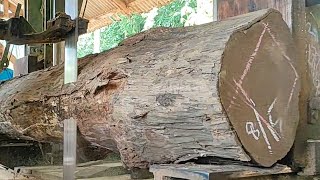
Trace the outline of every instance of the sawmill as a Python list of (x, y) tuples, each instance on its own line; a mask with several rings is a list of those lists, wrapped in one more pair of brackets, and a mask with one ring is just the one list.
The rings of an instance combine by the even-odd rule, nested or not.
[(0, 180), (128, 180), (132, 179), (161, 180), (288, 179), (320, 179), (320, 53), (320, 0), (0, 0)]

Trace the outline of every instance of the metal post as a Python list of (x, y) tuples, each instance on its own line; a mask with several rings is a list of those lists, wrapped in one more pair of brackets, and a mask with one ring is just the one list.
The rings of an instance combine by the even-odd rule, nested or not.
[[(43, 30), (45, 31), (47, 28), (47, 0), (43, 0), (45, 1), (42, 1), (43, 5)], [(43, 44), (44, 52), (43, 50), (44, 56), (44, 69), (48, 67), (47, 64), (47, 44)]]
[[(58, 43), (53, 43), (53, 66), (56, 66), (58, 63), (58, 49), (57, 49), (58, 47)], [(56, 11), (56, 0), (53, 0), (52, 15), (53, 19), (55, 17)]]
[(218, 2), (217, 1), (219, 0), (213, 0), (213, 19), (214, 23), (216, 21), (218, 21)]
[(63, 161), (63, 179), (66, 180), (73, 180), (75, 179), (76, 159), (76, 152), (77, 132), (77, 126), (76, 121), (72, 118), (64, 120), (64, 134)]
[[(77, 64), (77, 47), (78, 29), (76, 28), (74, 32), (66, 39), (65, 44), (65, 75), (64, 73), (65, 84), (69, 83), (76, 82), (77, 78), (78, 69)], [(76, 21), (78, 17), (78, 0), (66, 0), (65, 8), (65, 12), (69, 15), (70, 15), (72, 19), (76, 19)], [(76, 22), (76, 27), (78, 27), (78, 22), (77, 20)]]
[[(72, 83), (77, 81), (77, 75), (78, 71), (77, 62), (77, 50), (78, 28), (78, 0), (65, 0), (65, 12), (72, 17), (71, 18), (76, 20), (76, 27), (74, 32), (66, 39), (65, 44), (65, 55), (64, 76), (64, 84)], [(64, 150), (63, 165), (64, 163), (63, 178), (65, 180), (75, 180), (76, 156), (76, 142), (77, 128), (76, 121), (72, 118), (64, 120)]]

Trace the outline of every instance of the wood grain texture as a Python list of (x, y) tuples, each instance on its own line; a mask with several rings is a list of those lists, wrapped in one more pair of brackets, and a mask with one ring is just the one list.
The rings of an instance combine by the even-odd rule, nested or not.
[[(270, 166), (285, 155), (291, 147), (294, 137), (296, 118), (290, 119), (291, 125), (284, 127), (285, 134), (282, 142), (287, 140), (284, 146), (277, 143), (278, 148), (273, 148), (273, 154), (261, 159), (256, 156), (258, 152), (248, 147), (257, 145), (266, 148), (266, 144), (255, 140), (252, 135), (240, 136), (241, 145), (236, 134), (246, 132), (244, 128), (236, 129), (236, 121), (229, 122), (227, 113), (221, 103), (219, 85), (223, 58), (229, 54), (236, 55), (240, 50), (226, 51), (233, 42), (238, 43), (237, 47), (246, 52), (252, 53), (255, 49), (243, 48), (242, 43), (235, 40), (238, 34), (245, 34), (254, 45), (257, 41), (256, 34), (266, 27), (263, 23), (270, 23), (270, 31), (274, 32), (279, 45), (269, 36), (259, 52), (270, 54), (274, 61), (282, 63), (283, 55), (268, 46), (284, 48), (283, 52), (287, 52), (288, 44), (290, 33), (279, 13), (271, 10), (263, 10), (229, 19), (230, 20), (185, 28), (162, 28), (154, 29), (141, 33), (126, 40), (118, 47), (102, 53), (85, 57), (79, 61), (79, 79), (75, 84), (63, 85), (63, 65), (30, 74), (4, 83), (0, 87), (0, 133), (9, 135), (16, 138), (33, 139), (40, 141), (60, 141), (62, 137), (62, 120), (71, 116), (77, 119), (79, 130), (83, 137), (93, 145), (120, 152), (122, 160), (127, 167), (131, 168), (135, 167), (144, 168), (155, 163), (166, 163), (187, 161), (193, 158), (211, 156), (244, 161), (251, 161), (250, 155), (259, 165)], [(294, 78), (291, 70), (285, 65), (283, 74), (287, 74), (291, 83)], [(297, 94), (294, 89), (292, 105), (289, 110), (294, 112)], [(291, 94), (284, 85), (284, 93), (286, 97)], [(239, 62), (247, 61), (248, 57), (239, 57)], [(283, 106), (276, 106), (277, 112), (282, 112)], [(273, 29), (272, 22), (277, 22), (279, 27)], [(260, 103), (270, 103), (264, 99)], [(262, 58), (265, 62), (271, 60)], [(289, 123), (289, 118), (283, 121)], [(243, 148), (249, 150), (247, 154)], [(255, 117), (251, 112), (250, 116)], [(265, 72), (266, 76), (270, 74)]]
[(309, 7), (306, 11), (307, 23), (306, 22), (307, 38), (308, 43), (307, 52), (307, 58), (311, 77), (312, 83), (312, 96), (319, 96), (320, 94), (320, 81), (319, 83), (320, 75), (320, 47), (319, 43), (320, 37), (319, 38), (320, 32), (320, 5), (316, 5), (318, 6)]
[(291, 29), (292, 25), (292, 0), (218, 0), (218, 19), (221, 20), (231, 17), (263, 9), (269, 8), (273, 8), (281, 12), (283, 18)]
[(305, 1), (293, 1), (292, 6), (292, 15), (293, 19), (292, 26), (292, 35), (297, 48), (298, 68), (299, 72), (301, 75), (301, 87), (299, 99), (299, 110), (300, 118), (294, 147), (292, 151), (292, 160), (293, 164), (297, 167), (305, 167), (307, 154), (306, 150), (308, 137), (306, 131), (310, 131), (307, 126), (308, 116), (309, 116), (308, 111), (308, 104), (310, 99), (312, 84), (311, 84), (309, 67), (308, 66), (306, 48), (307, 46), (306, 15)]
[(234, 34), (230, 40), (224, 52), (224, 56), (222, 60), (223, 64), (220, 75), (220, 93), (221, 101), (235, 130), (242, 144), (253, 159), (260, 164), (267, 166), (271, 166), (274, 162), (287, 154), (293, 143), (296, 130), (299, 120), (298, 105), (299, 99), (300, 83), (294, 44), (289, 29), (281, 19), (281, 14), (271, 14), (244, 32)]
[(263, 180), (267, 176), (273, 175), (288, 174), (293, 172), (288, 166), (278, 164), (271, 168), (262, 168), (246, 166), (227, 164), (229, 165), (212, 165), (184, 164), (180, 164), (176, 165), (152, 165), (149, 170), (154, 173), (155, 179), (162, 179), (162, 177), (172, 177), (177, 178), (197, 180), (212, 179), (242, 179), (251, 177), (254, 178), (259, 178), (263, 177)]

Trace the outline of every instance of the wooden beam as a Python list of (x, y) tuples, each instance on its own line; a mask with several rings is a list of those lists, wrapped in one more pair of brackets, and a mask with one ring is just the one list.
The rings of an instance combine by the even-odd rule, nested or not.
[[(9, 2), (9, 11), (11, 11), (11, 13), (9, 13), (9, 18), (14, 17), (14, 14), (17, 8), (17, 5), (11, 2), (11, 1), (7, 1)], [(23, 16), (24, 13), (22, 9), (20, 10), (20, 14), (18, 15)]]
[(130, 14), (130, 10), (128, 8), (127, 4), (124, 2), (120, 0), (111, 0), (111, 2), (126, 14), (129, 15)]
[(4, 16), (5, 18), (9, 18), (9, 4), (8, 0), (3, 0), (4, 12)]
[(299, 1), (293, 1), (292, 8), (293, 14), (292, 12), (293, 25), (292, 32), (297, 51), (297, 57), (299, 60), (298, 64), (300, 77), (301, 81), (301, 88), (299, 100), (299, 125), (297, 131), (295, 143), (294, 147), (292, 151), (293, 161), (294, 166), (306, 167), (306, 161), (308, 155), (306, 150), (308, 137), (306, 132), (309, 132), (311, 127), (307, 125), (308, 121), (308, 102), (311, 96), (312, 88), (312, 79), (310, 79), (310, 68), (308, 62), (306, 50), (307, 44), (307, 40), (306, 42), (307, 37), (306, 14), (305, 1)]
[(8, 4), (9, 6), (8, 7), (11, 12), (14, 13), (17, 7), (16, 5), (10, 2)]

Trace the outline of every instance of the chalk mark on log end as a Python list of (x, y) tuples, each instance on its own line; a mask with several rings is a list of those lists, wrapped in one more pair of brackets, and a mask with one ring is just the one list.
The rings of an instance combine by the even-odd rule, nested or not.
[(234, 79), (234, 81), (236, 85), (240, 90), (242, 94), (245, 98), (244, 102), (248, 107), (252, 109), (254, 113), (261, 132), (265, 142), (266, 143), (270, 153), (271, 150), (272, 152), (272, 148), (269, 140), (264, 128), (262, 124), (262, 122), (266, 125), (268, 129), (276, 141), (279, 141), (280, 136), (278, 134), (263, 117), (258, 111), (254, 102), (248, 95), (240, 83), (237, 83)]
[[(249, 72), (253, 62), (254, 61), (257, 54), (260, 48), (262, 41), (262, 40), (264, 36), (266, 31), (266, 27), (265, 26), (260, 36), (253, 53), (251, 55), (241, 76), (238, 82), (241, 86), (245, 77), (248, 73)], [(233, 101), (233, 99), (235, 99), (237, 98), (235, 97), (238, 93), (239, 88), (237, 87), (236, 86), (235, 94), (232, 98), (232, 100), (231, 101)], [(232, 106), (232, 103), (233, 102), (230, 102), (228, 108), (226, 109), (227, 113)]]
[[(248, 107), (252, 109), (255, 115), (260, 130), (256, 130), (253, 125), (247, 122), (246, 127), (246, 131), (248, 135), (252, 135), (255, 140), (258, 140), (260, 135), (260, 131), (263, 137), (268, 149), (269, 153), (273, 154), (271, 145), (265, 130), (262, 124), (265, 124), (268, 130), (269, 130), (275, 141), (279, 142), (281, 137), (278, 133), (274, 128), (282, 119), (277, 119), (275, 123), (271, 113), (277, 100), (276, 97), (267, 110), (266, 114), (269, 121), (263, 118), (263, 117), (258, 111), (254, 102), (243, 88), (242, 85), (244, 79), (250, 70), (253, 63), (259, 50), (264, 36), (266, 32), (271, 36), (272, 40), (276, 43), (279, 48), (281, 48), (280, 43), (276, 39), (272, 33), (268, 23), (263, 23), (264, 27), (260, 35), (259, 39), (253, 52), (250, 57), (240, 78), (237, 82), (234, 78), (235, 87), (235, 93), (230, 102), (229, 107), (226, 109), (227, 113), (234, 104), (235, 106), (235, 100), (237, 99), (236, 95), (242, 94), (244, 98), (242, 100)], [(298, 79), (298, 74), (289, 57), (285, 54), (283, 50), (281, 49), (281, 52), (290, 66), (294, 73), (295, 77), (290, 93), (286, 109), (288, 109), (292, 100), (293, 95), (296, 88), (297, 83)], [(280, 127), (280, 134), (282, 131)]]
[(293, 71), (295, 75), (295, 77), (290, 93), (287, 105), (286, 110), (288, 110), (293, 97), (294, 91), (296, 88), (297, 82), (299, 77), (298, 73), (296, 69), (293, 65), (292, 61), (284, 51), (280, 45), (280, 44), (276, 39), (275, 35), (271, 32), (271, 29), (268, 23), (263, 23), (263, 24), (267, 30), (269, 35), (270, 35), (273, 41), (278, 47), (281, 51), (282, 54), (285, 58)]

